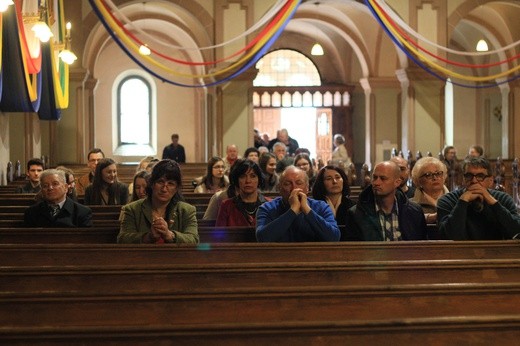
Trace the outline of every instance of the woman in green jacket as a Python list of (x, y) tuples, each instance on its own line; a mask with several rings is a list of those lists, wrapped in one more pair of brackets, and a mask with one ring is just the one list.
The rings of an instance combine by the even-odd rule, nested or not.
[(177, 162), (166, 158), (157, 163), (154, 167), (147, 188), (147, 198), (135, 201), (126, 205), (122, 208), (121, 225), (117, 243), (188, 243), (197, 244), (199, 240), (195, 206), (183, 202), (180, 194), (182, 181), (180, 168)]

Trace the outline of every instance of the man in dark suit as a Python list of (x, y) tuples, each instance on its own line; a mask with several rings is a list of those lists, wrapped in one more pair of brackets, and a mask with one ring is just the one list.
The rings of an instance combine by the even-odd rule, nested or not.
[(41, 185), (41, 189), (43, 201), (31, 206), (25, 211), (24, 218), (25, 225), (29, 227), (88, 227), (92, 226), (92, 213), (91, 209), (74, 201), (67, 196), (68, 186), (66, 182), (64, 172), (56, 169), (48, 169), (43, 172), (40, 177)]

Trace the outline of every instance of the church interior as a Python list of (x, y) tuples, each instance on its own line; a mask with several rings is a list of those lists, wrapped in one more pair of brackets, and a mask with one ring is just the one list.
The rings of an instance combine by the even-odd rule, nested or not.
[[(518, 201), (520, 137), (520, 0), (0, 0), (0, 189), (0, 232), (0, 343), (8, 345), (100, 344), (181, 345), (349, 344), (419, 344), (429, 345), (516, 344), (520, 337), (519, 241), (455, 241), (348, 243), (261, 244), (242, 229), (215, 230), (215, 225), (199, 220), (199, 246), (115, 245), (122, 207), (93, 206), (95, 228), (88, 230), (29, 229), (21, 226), (23, 210), (35, 201), (13, 195), (12, 171), (16, 161), (23, 176), (28, 159), (43, 158), (47, 168), (62, 165), (86, 173), (89, 150), (99, 148), (120, 167), (121, 179), (131, 183), (136, 164), (145, 157), (159, 158), (175, 133), (187, 152), (183, 169), (186, 197), (201, 217), (212, 195), (194, 196), (191, 181), (204, 173), (209, 158), (226, 155), (227, 146), (236, 145), (240, 156), (254, 144), (255, 130), (273, 140), (282, 127), (320, 162), (330, 162), (335, 134), (341, 134), (359, 179), (377, 164), (399, 154), (409, 161), (421, 156), (440, 157), (446, 145), (455, 147), (460, 160), (477, 144), (501, 174), (506, 191)], [(365, 186), (362, 180), (353, 181), (351, 192), (358, 195)]]

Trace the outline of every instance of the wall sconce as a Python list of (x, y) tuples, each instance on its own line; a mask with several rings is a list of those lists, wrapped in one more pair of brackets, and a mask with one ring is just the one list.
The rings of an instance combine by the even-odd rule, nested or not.
[(14, 2), (11, 0), (0, 0), (0, 12), (5, 12), (10, 5), (14, 5)]
[(487, 52), (489, 50), (487, 42), (483, 39), (480, 39), (477, 44), (476, 47), (476, 51), (481, 52)]
[(69, 65), (73, 63), (76, 59), (77, 61), (77, 56), (70, 50), (71, 46), (71, 23), (67, 21), (66, 28), (65, 45), (63, 50), (59, 53), (58, 57), (65, 63)]
[(324, 55), (324, 52), (322, 47), (319, 43), (315, 43), (312, 48), (311, 51), (311, 55), (315, 56), (319, 56)]

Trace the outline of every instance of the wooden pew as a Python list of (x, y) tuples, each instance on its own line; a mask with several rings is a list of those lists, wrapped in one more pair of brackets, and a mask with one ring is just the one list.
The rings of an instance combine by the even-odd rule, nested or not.
[[(95, 220), (95, 227), (83, 228), (28, 228), (21, 225), (17, 227), (4, 228), (0, 228), (0, 243), (3, 244), (106, 244), (112, 244), (116, 243), (119, 230), (119, 224), (118, 220), (110, 221)], [(233, 243), (256, 242), (255, 229), (248, 227), (235, 227), (217, 228), (210, 226), (200, 226), (198, 230), (201, 243)], [(0, 219), (0, 226), (3, 222)]]
[(307, 288), (311, 289), (341, 286), (364, 287), (368, 290), (379, 289), (388, 285), (430, 285), (451, 284), (455, 285), (468, 284), (510, 284), (519, 283), (518, 270), (520, 259), (489, 260), (427, 260), (393, 261), (307, 262), (246, 263), (176, 264), (149, 265), (145, 262), (122, 266), (108, 265), (102, 267), (68, 266), (11, 266), (0, 269), (0, 293), (4, 296), (11, 295), (15, 297), (33, 295), (50, 298), (68, 294), (72, 292), (79, 292), (83, 295), (103, 295), (110, 286), (110, 295), (137, 294), (183, 294), (187, 292), (195, 294), (207, 294), (239, 288), (270, 290), (288, 288)]
[(520, 283), (497, 284), (493, 283), (473, 284), (447, 284), (426, 285), (397, 285), (372, 287), (351, 285), (320, 287), (266, 287), (258, 288), (231, 287), (220, 290), (209, 289), (205, 293), (190, 292), (155, 294), (133, 292), (128, 294), (112, 293), (110, 284), (106, 286), (103, 294), (92, 295), (76, 292), (53, 296), (7, 293), (0, 296), (0, 325), (4, 327), (44, 328), (50, 325), (60, 327), (101, 326), (143, 326), (167, 324), (185, 325), (204, 324), (225, 324), (300, 321), (356, 321), (361, 322), (399, 320), (403, 322), (409, 319), (426, 318), (481, 316), (520, 316)]
[(336, 262), (360, 261), (364, 260), (379, 261), (433, 260), (496, 259), (520, 259), (520, 241), (457, 241), (426, 241), (422, 242), (411, 241), (398, 243), (374, 242), (303, 243), (225, 243), (189, 245), (185, 244), (139, 245), (115, 244), (0, 244), (0, 265), (4, 267), (17, 266), (32, 266), (36, 264), (44, 266), (88, 266), (131, 265), (145, 261), (149, 266), (173, 263), (177, 264), (246, 263), (265, 263)]
[(363, 322), (346, 320), (340, 321), (282, 321), (255, 323), (217, 324), (206, 325), (196, 324), (192, 325), (158, 324), (147, 326), (115, 326), (59, 327), (31, 328), (13, 327), (1, 328), (0, 340), (10, 345), (45, 345), (70, 344), (93, 345), (124, 345), (135, 344), (147, 346), (164, 345), (200, 345), (209, 344), (217, 346), (242, 345), (262, 346), (267, 344), (280, 345), (284, 344), (295, 345), (381, 345), (385, 344), (404, 345), (446, 345), (450, 344), (461, 345), (475, 344), (484, 345), (514, 345), (520, 337), (520, 316), (478, 316), (399, 319)]
[[(109, 259), (104, 252), (107, 246), (92, 246), (85, 254), (86, 246), (31, 245), (0, 245), (0, 276), (0, 340), (22, 344), (65, 342), (103, 343), (107, 341), (98, 337), (112, 335), (113, 342), (158, 342), (147, 339), (150, 335), (178, 335), (181, 340), (244, 343), (254, 334), (264, 341), (286, 342), (297, 331), (302, 342), (326, 340), (342, 344), (346, 339), (366, 343), (376, 340), (382, 341), (395, 331), (403, 341), (448, 343), (471, 336), (471, 340), (514, 342), (520, 322), (520, 284), (517, 277), (518, 241), (503, 242), (411, 242), (396, 244), (370, 243), (255, 244), (199, 246), (109, 246), (114, 252)], [(35, 282), (46, 283), (40, 292), (31, 285)], [(326, 256), (334, 256), (333, 263), (326, 261)], [(195, 253), (191, 259), (187, 251)], [(77, 263), (83, 256), (85, 262)]]

